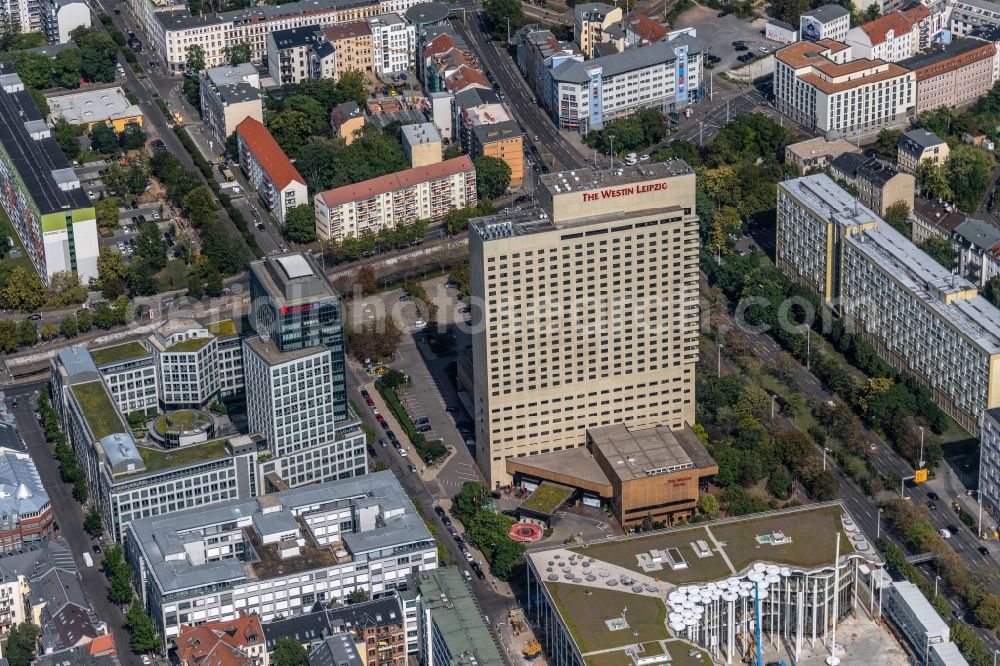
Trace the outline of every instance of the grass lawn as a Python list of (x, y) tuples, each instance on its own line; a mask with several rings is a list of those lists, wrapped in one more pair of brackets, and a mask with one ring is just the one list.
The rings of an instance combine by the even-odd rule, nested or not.
[(150, 355), (150, 352), (140, 343), (135, 341), (122, 344), (96, 349), (90, 352), (95, 364), (99, 367), (110, 364), (137, 358), (142, 358)]
[(161, 291), (186, 289), (188, 285), (188, 267), (183, 261), (175, 260), (167, 261), (167, 265), (155, 276), (161, 288)]
[(548, 482), (544, 482), (520, 504), (519, 508), (546, 515), (551, 515), (562, 503), (566, 501), (573, 492), (572, 488)]
[[(662, 662), (664, 666), (711, 666), (713, 662), (706, 652), (683, 641), (673, 640), (665, 641), (666, 651), (669, 657)], [(625, 651), (616, 651), (596, 654), (585, 658), (586, 666), (634, 666), (634, 662)], [(640, 656), (646, 658), (663, 654), (663, 648), (658, 641), (644, 644), (645, 650)], [(690, 652), (695, 652), (697, 656), (689, 656)]]
[(196, 352), (206, 346), (211, 340), (211, 338), (192, 338), (175, 343), (165, 350), (174, 353)]
[(213, 459), (224, 457), (228, 455), (226, 444), (226, 439), (218, 439), (196, 445), (169, 450), (155, 449), (147, 447), (138, 447), (138, 449), (146, 468), (142, 473), (151, 473)]
[(106, 390), (102, 381), (98, 380), (72, 386), (72, 390), (94, 437), (99, 440), (111, 434), (118, 433), (125, 433), (129, 431), (119, 415)]
[(237, 330), (235, 322), (231, 319), (224, 320), (210, 323), (206, 326), (209, 331), (215, 335), (221, 337), (229, 337), (237, 335)]
[[(763, 561), (805, 568), (811, 568), (832, 563), (835, 555), (834, 531), (843, 535), (840, 517), (844, 509), (839, 505), (819, 509), (799, 511), (769, 516), (753, 516), (741, 521), (709, 526), (713, 534), (719, 542), (724, 544), (725, 551), (737, 572), (741, 572), (754, 562)], [(776, 545), (758, 544), (756, 536), (770, 533), (779, 531), (792, 539), (791, 543)], [(841, 556), (851, 553), (853, 549), (847, 538), (841, 538)]]
[[(664, 623), (666, 616), (666, 607), (662, 601), (653, 597), (562, 583), (545, 583), (582, 653), (590, 652), (667, 638), (668, 631)], [(607, 619), (620, 618), (622, 609), (627, 607), (626, 619), (630, 628), (616, 631), (609, 630), (605, 623)]]
[[(708, 558), (697, 558), (690, 544), (700, 539), (712, 544), (703, 527), (699, 526), (692, 527), (660, 532), (648, 536), (594, 544), (585, 548), (579, 547), (572, 550), (590, 557), (624, 567), (641, 574), (679, 584), (711, 581), (730, 576), (732, 573), (726, 565), (722, 557), (716, 554)], [(688, 569), (671, 570), (668, 563), (664, 563), (664, 568), (659, 571), (646, 572), (638, 565), (637, 554), (649, 551), (653, 549), (663, 551), (672, 547), (678, 549), (688, 565)]]
[[(794, 392), (789, 386), (772, 375), (762, 372), (759, 384), (770, 393), (778, 395), (786, 399)], [(797, 427), (806, 433), (812, 427), (818, 424), (807, 404), (802, 409), (798, 410), (793, 420)]]
[(155, 426), (156, 430), (161, 433), (186, 431), (196, 429), (203, 429), (208, 427), (211, 423), (211, 418), (205, 413), (192, 410), (178, 410), (165, 415), (161, 415), (157, 420)]

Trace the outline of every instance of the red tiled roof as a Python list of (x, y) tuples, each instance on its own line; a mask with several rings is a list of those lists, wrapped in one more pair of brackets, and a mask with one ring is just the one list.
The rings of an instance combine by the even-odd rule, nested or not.
[(247, 666), (253, 662), (241, 649), (246, 647), (264, 644), (264, 636), (259, 617), (241, 612), (241, 616), (233, 620), (212, 622), (196, 627), (182, 625), (179, 634), (174, 640), (177, 650), (177, 658), (190, 666)]
[(627, 17), (628, 29), (637, 34), (643, 39), (651, 43), (660, 41), (665, 38), (669, 29), (658, 22), (643, 14), (637, 13)]
[(88, 654), (92, 656), (115, 656), (116, 652), (112, 634), (105, 634), (95, 637), (87, 646)]
[(447, 77), (445, 84), (446, 88), (452, 92), (458, 92), (472, 86), (478, 86), (487, 89), (491, 87), (488, 81), (481, 71), (470, 66), (466, 65), (461, 65), (457, 70)]
[(457, 46), (454, 41), (448, 34), (440, 34), (433, 39), (426, 43), (421, 56), (425, 61), (429, 58), (440, 53), (443, 53)]
[(355, 201), (368, 199), (379, 195), (409, 187), (419, 183), (435, 180), (475, 170), (471, 159), (467, 154), (434, 164), (418, 167), (372, 179), (355, 184), (329, 190), (321, 193), (324, 203), (329, 207), (334, 207)]
[(897, 37), (912, 30), (913, 23), (905, 17), (898, 11), (893, 11), (859, 27), (868, 35), (872, 47), (885, 42), (890, 31)]
[(248, 117), (236, 126), (236, 131), (244, 140), (252, 153), (277, 188), (284, 189), (290, 182), (295, 181), (305, 185), (304, 179), (287, 157), (284, 152), (264, 125), (252, 117)]
[(930, 12), (928, 8), (922, 4), (916, 3), (900, 11), (911, 23), (918, 23), (930, 17)]
[(362, 20), (344, 23), (324, 28), (323, 33), (327, 41), (333, 42), (344, 39), (357, 37), (361, 36), (372, 35), (371, 28), (367, 21)]

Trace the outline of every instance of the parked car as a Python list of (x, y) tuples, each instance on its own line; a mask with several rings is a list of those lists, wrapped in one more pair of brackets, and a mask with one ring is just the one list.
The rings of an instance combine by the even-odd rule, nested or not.
[(408, 455), (408, 451), (404, 448), (400, 447), (397, 449), (399, 452), (400, 456), (405, 457), (409, 456)]
[(950, 530), (946, 528), (940, 528), (939, 531), (940, 536), (945, 539), (949, 539), (953, 536)]
[(928, 492), (927, 494), (928, 498), (934, 501), (938, 501), (939, 500), (939, 496), (934, 492)]
[(446, 514), (442, 507), (435, 505), (434, 508), (435, 513), (443, 518)]
[(367, 399), (366, 400), (370, 398), (370, 394), (366, 389), (362, 388), (360, 388), (360, 392), (363, 398)]
[(429, 424), (425, 424), (416, 428), (417, 431), (421, 433), (425, 433), (431, 431), (433, 427)]
[(380, 438), (378, 441), (379, 445), (383, 448), (387, 448), (388, 444), (385, 440)]
[(754, 59), (754, 54), (750, 53), (746, 53), (736, 59), (741, 62), (748, 62)]

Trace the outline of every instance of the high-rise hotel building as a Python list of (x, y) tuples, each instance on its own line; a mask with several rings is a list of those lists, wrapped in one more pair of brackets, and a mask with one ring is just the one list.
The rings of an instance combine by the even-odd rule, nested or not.
[(543, 175), (536, 191), (538, 207), (474, 220), (470, 228), (473, 307), (473, 354), (477, 460), (491, 486), (509, 483), (505, 459), (585, 446), (587, 429), (621, 422), (630, 428), (665, 426), (676, 429), (693, 422), (695, 410), (694, 375), (698, 352), (698, 226), (695, 210), (695, 173), (685, 162), (674, 160), (608, 171), (580, 170)]

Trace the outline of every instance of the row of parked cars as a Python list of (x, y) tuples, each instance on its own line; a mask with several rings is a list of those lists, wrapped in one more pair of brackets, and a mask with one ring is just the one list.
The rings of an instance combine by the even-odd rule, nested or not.
[(439, 517), (462, 551), (465, 558), (476, 575), (481, 580), (485, 580), (485, 575), (480, 566), (474, 559), (465, 542), (453, 525), (443, 508), (435, 504), (434, 507), (435, 512)]

